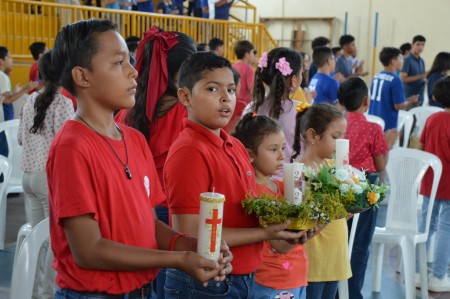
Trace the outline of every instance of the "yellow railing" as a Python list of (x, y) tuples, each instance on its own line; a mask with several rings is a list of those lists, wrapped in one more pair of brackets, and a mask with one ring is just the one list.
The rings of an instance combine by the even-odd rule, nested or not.
[[(237, 3), (232, 5), (233, 9), (234, 8), (242, 9), (240, 11), (241, 13), (243, 9), (244, 11), (244, 15), (246, 16), (245, 20), (236, 16), (232, 14), (230, 14), (230, 19), (240, 22), (248, 22), (250, 19), (252, 23), (256, 23), (256, 14), (257, 16), (256, 10), (256, 6), (253, 5), (244, 0), (242, 0)], [(249, 16), (248, 18), (248, 13), (250, 10), (251, 16), (251, 20)]]
[(212, 20), (190, 17), (174, 16), (119, 10), (111, 10), (95, 7), (67, 5), (38, 1), (0, 0), (0, 45), (7, 46), (13, 55), (30, 55), (28, 46), (35, 41), (45, 41), (49, 49), (53, 47), (55, 37), (62, 26), (80, 20), (92, 18), (100, 18), (109, 19), (117, 23), (120, 32), (125, 38), (132, 35), (139, 36), (154, 24), (165, 30), (177, 31), (189, 34), (197, 43), (208, 42), (211, 37), (217, 37), (223, 40), (226, 46), (225, 54), (228, 59), (235, 60), (233, 46), (237, 40), (246, 39), (252, 42), (260, 54), (263, 50), (267, 51), (277, 46), (277, 44), (268, 32), (264, 25), (253, 23), (248, 23)]

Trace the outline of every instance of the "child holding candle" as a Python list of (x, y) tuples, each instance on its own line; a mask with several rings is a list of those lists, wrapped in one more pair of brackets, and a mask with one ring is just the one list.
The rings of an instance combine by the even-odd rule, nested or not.
[(213, 191), (225, 195), (222, 229), (222, 238), (226, 240), (233, 254), (233, 271), (223, 283), (212, 281), (205, 287), (195, 282), (189, 275), (174, 269), (168, 269), (165, 289), (167, 298), (252, 298), (255, 272), (261, 262), (262, 241), (273, 239), (287, 239), (297, 242), (305, 233), (295, 233), (284, 231), (289, 223), (274, 225), (261, 229), (256, 218), (245, 214), (241, 203), (249, 192), (255, 192), (255, 177), (248, 155), (243, 145), (235, 138), (227, 134), (223, 129), (228, 124), (235, 106), (235, 83), (230, 62), (226, 59), (211, 53), (197, 53), (190, 56), (183, 64), (179, 72), (179, 84), (178, 97), (187, 109), (188, 119), (184, 121), (185, 128), (170, 149), (164, 169), (164, 174), (173, 228), (194, 235), (198, 234), (200, 201), (199, 197), (202, 192)]
[[(285, 139), (282, 129), (276, 121), (266, 116), (247, 113), (236, 127), (234, 135), (244, 144), (249, 155), (255, 173), (257, 194), (266, 193), (279, 196), (283, 196), (283, 183), (271, 177), (280, 173), (283, 168), (284, 161)], [(282, 240), (264, 241), (263, 254), (263, 262), (256, 271), (256, 283), (253, 293), (254, 299), (275, 298), (306, 298), (307, 273), (308, 263), (303, 245), (294, 245)]]
[(219, 282), (231, 271), (229, 251), (224, 247), (225, 258), (217, 262), (206, 259), (195, 253), (197, 245), (196, 239), (184, 236), (174, 231), (161, 221), (155, 220), (153, 206), (164, 197), (156, 172), (151, 153), (143, 136), (134, 129), (113, 122), (114, 110), (131, 108), (135, 101), (137, 71), (129, 64), (129, 53), (125, 42), (110, 21), (92, 19), (64, 26), (56, 38), (52, 55), (52, 64), (62, 86), (77, 98), (78, 106), (76, 118), (66, 121), (56, 136), (50, 149), (46, 166), (49, 190), (51, 247), (54, 253), (54, 265), (57, 272), (56, 281), (59, 288), (53, 298), (152, 298), (152, 288), (150, 283), (156, 276), (160, 267), (176, 267), (188, 272), (203, 282), (215, 277)]
[[(348, 279), (351, 275), (351, 271), (348, 256), (348, 232), (346, 219), (334, 220), (328, 225), (316, 236), (305, 244), (309, 262), (308, 276), (307, 299), (334, 299), (338, 288), (338, 281)], [(305, 153), (300, 160), (306, 167), (310, 167), (314, 171), (318, 171), (318, 167), (327, 164), (327, 160), (331, 159), (336, 149), (336, 140), (344, 137), (347, 125), (343, 114), (334, 106), (327, 104), (316, 104), (297, 113), (296, 132), (294, 146), (294, 159), (300, 152), (300, 134), (305, 140), (306, 146)]]
[[(350, 165), (355, 168), (366, 172), (367, 181), (374, 184), (378, 177), (377, 173), (384, 170), (387, 163), (389, 148), (392, 147), (397, 137), (397, 129), (392, 129), (388, 130), (383, 134), (381, 127), (379, 125), (367, 121), (364, 114), (368, 109), (369, 103), (368, 87), (361, 78), (357, 77), (348, 79), (341, 84), (338, 90), (338, 96), (340, 104), (347, 110), (346, 114), (346, 118), (348, 126), (345, 136), (350, 141), (349, 158)], [(353, 275), (348, 281), (350, 298), (363, 298), (361, 292), (364, 282), (365, 273), (369, 256), (369, 249), (372, 239), (376, 222), (378, 208), (372, 208), (362, 213), (361, 213), (356, 230), (351, 257), (351, 266)], [(348, 227), (351, 228), (352, 222), (351, 218), (348, 223)]]

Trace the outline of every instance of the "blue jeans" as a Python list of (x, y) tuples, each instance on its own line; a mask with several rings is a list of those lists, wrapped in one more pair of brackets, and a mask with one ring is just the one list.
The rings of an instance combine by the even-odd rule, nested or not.
[(332, 281), (328, 282), (308, 282), (308, 285), (306, 291), (306, 298), (309, 299), (335, 299), (337, 293), (338, 287), (338, 281)]
[(254, 283), (254, 273), (243, 275), (228, 275), (226, 279), (220, 283), (213, 280), (209, 281), (207, 288), (190, 276), (183, 272), (175, 269), (167, 269), (165, 289), (165, 299), (204, 299), (213, 298), (248, 299), (252, 298)]
[[(369, 259), (369, 250), (372, 240), (375, 228), (378, 212), (378, 208), (372, 208), (360, 214), (358, 223), (356, 228), (350, 262), (352, 271), (352, 277), (348, 280), (349, 296), (350, 299), (363, 299), (361, 292), (364, 282), (368, 259)], [(370, 173), (366, 175), (368, 181), (373, 184), (379, 176), (375, 173)], [(348, 221), (349, 234), (351, 229), (353, 218)]]
[[(95, 296), (90, 296), (83, 292), (78, 292), (73, 290), (65, 289), (61, 289), (57, 288), (54, 298), (55, 299), (97, 299), (101, 297)], [(129, 294), (125, 294), (124, 299), (141, 299), (141, 297), (130, 297)], [(154, 294), (147, 295), (149, 296), (144, 297), (144, 299), (155, 299), (155, 298)]]
[[(8, 157), (9, 153), (9, 151), (6, 136), (5, 131), (1, 131), (3, 132), (0, 132), (0, 155), (5, 156), (3, 157)], [(4, 176), (1, 172), (0, 174), (0, 182), (1, 184), (4, 180)], [(0, 108), (1, 110), (1, 106)]]
[[(165, 283), (166, 275), (166, 268), (161, 268), (160, 271), (157, 276), (153, 283), (156, 294), (156, 298), (159, 299), (165, 299), (164, 287)], [(168, 208), (163, 206), (155, 206), (155, 211), (157, 218), (167, 224), (169, 224)]]
[(279, 290), (268, 287), (255, 283), (253, 294), (253, 299), (284, 299), (282, 298), (291, 299), (306, 299), (306, 287), (300, 287), (292, 289), (285, 289)]
[[(428, 251), (430, 243), (431, 236), (436, 232), (435, 252), (433, 264), (433, 275), (438, 278), (441, 279), (447, 274), (450, 257), (450, 200), (443, 200), (436, 198), (433, 207), (430, 224), (429, 234), (426, 246)], [(422, 215), (419, 225), (419, 231), (425, 231), (425, 224), (427, 212), (428, 212), (429, 198), (424, 196), (423, 198)]]

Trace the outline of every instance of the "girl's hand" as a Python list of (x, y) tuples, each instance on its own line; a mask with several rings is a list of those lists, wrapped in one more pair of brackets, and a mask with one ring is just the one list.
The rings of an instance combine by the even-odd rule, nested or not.
[(290, 221), (289, 220), (284, 223), (280, 224), (275, 224), (269, 225), (265, 228), (263, 228), (263, 229), (266, 234), (266, 240), (285, 240), (291, 243), (292, 244), (299, 244), (299, 239), (302, 238), (305, 233), (304, 231), (297, 232), (293, 232), (287, 231), (286, 230), (290, 223)]
[(225, 280), (226, 276), (232, 272), (233, 268), (231, 264), (232, 259), (233, 261), (233, 256), (228, 246), (225, 241), (225, 240), (222, 239), (221, 244), (221, 253), (219, 259), (219, 265), (221, 265), (221, 269), (218, 277), (217, 275), (214, 279), (219, 282)]
[(212, 260), (207, 259), (193, 252), (187, 251), (183, 253), (184, 255), (177, 268), (186, 273), (205, 285), (211, 279), (217, 277), (221, 277), (220, 272), (224, 267), (224, 265)]

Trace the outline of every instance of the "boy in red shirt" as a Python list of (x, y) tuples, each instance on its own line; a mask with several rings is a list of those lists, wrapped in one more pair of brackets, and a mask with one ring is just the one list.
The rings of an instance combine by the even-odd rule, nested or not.
[(170, 149), (165, 165), (164, 176), (173, 228), (194, 235), (198, 233), (199, 210), (200, 202), (199, 197), (201, 192), (214, 191), (225, 195), (222, 235), (229, 245), (233, 254), (233, 271), (225, 282), (219, 283), (211, 280), (206, 288), (195, 282), (189, 275), (174, 269), (168, 269), (166, 279), (165, 294), (166, 298), (212, 298), (216, 297), (237, 298), (251, 298), (254, 281), (254, 272), (261, 262), (262, 241), (272, 239), (285, 239), (297, 244), (304, 233), (295, 233), (284, 231), (289, 223), (270, 226), (266, 228), (259, 228), (257, 218), (245, 214), (241, 203), (249, 192), (255, 192), (255, 181), (254, 172), (246, 150), (242, 144), (223, 130), (232, 116), (236, 101), (235, 88), (231, 64), (228, 60), (212, 53), (197, 53), (190, 56), (180, 68), (178, 98), (187, 109), (188, 117), (184, 122), (185, 127)]
[[(365, 170), (367, 178), (373, 184), (378, 177), (377, 173), (385, 169), (387, 162), (389, 149), (392, 147), (397, 137), (397, 131), (393, 129), (386, 131), (384, 136), (381, 127), (377, 124), (366, 121), (364, 114), (368, 109), (369, 103), (368, 88), (364, 81), (358, 77), (348, 79), (341, 84), (338, 90), (338, 95), (339, 103), (346, 108), (347, 129), (344, 137), (350, 140), (350, 146), (349, 155), (350, 165), (355, 168)], [(348, 281), (350, 298), (363, 298), (361, 292), (364, 282), (365, 273), (369, 254), (369, 249), (372, 239), (375, 227), (378, 208), (372, 208), (360, 214), (355, 236), (351, 258), (351, 267), (353, 275)], [(352, 223), (352, 218), (347, 222), (350, 230)]]
[[(65, 26), (57, 36), (52, 55), (52, 62), (64, 88), (77, 97), (78, 109), (75, 118), (66, 122), (53, 141), (47, 161), (47, 171), (49, 190), (51, 243), (55, 259), (53, 265), (57, 272), (56, 282), (59, 288), (54, 298), (151, 298), (153, 292), (150, 283), (156, 276), (160, 267), (174, 267), (187, 271), (203, 282), (215, 277), (219, 281), (225, 279), (225, 275), (231, 271), (231, 255), (223, 245), (224, 258), (217, 263), (201, 257), (192, 251), (196, 250), (196, 239), (182, 236), (154, 217), (153, 207), (164, 198), (152, 158), (144, 137), (134, 129), (113, 123), (114, 110), (131, 108), (134, 104), (137, 71), (129, 64), (129, 53), (125, 42), (116, 30), (116, 26), (109, 21), (92, 19)], [(188, 251), (170, 252), (175, 249)]]

